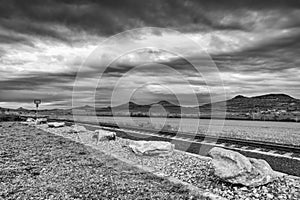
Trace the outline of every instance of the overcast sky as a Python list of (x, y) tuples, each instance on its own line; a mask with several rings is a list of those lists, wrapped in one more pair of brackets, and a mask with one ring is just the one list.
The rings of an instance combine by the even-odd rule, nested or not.
[[(74, 82), (79, 68), (85, 75), (76, 81), (81, 94), (75, 97), (82, 105), (91, 104), (93, 96), (89, 92), (101, 78), (101, 83), (95, 95), (97, 105), (109, 105), (114, 85), (123, 78), (117, 89), (123, 92), (135, 91), (131, 99), (139, 103), (148, 103), (163, 100), (175, 101), (175, 96), (179, 94), (185, 97), (182, 103), (186, 105), (193, 105), (190, 101), (190, 91), (184, 81), (188, 81), (200, 103), (210, 102), (209, 96), (214, 95), (218, 96), (224, 88), (227, 99), (237, 95), (253, 96), (271, 93), (284, 93), (300, 99), (300, 0), (269, 1), (263, 0), (211, 0), (207, 1), (163, 0), (114, 0), (88, 1), (80, 0), (60, 1), (0, 0), (0, 107), (21, 107), (33, 108), (33, 98), (42, 98), (44, 108), (67, 107), (72, 106), (72, 94)], [(186, 37), (191, 39), (210, 55), (220, 73), (224, 85), (206, 86), (203, 77), (198, 76), (186, 60), (200, 63), (202, 58), (183, 38), (168, 31), (142, 31), (134, 35), (120, 36), (119, 41), (106, 49), (98, 63), (85, 63), (88, 56), (107, 39), (114, 35), (126, 30), (144, 27), (155, 27), (172, 29), (182, 33)], [(173, 53), (154, 48), (142, 49), (118, 57), (121, 51), (138, 41), (159, 41), (163, 38), (169, 45), (180, 46), (186, 51), (183, 59)], [(104, 67), (101, 59), (115, 58), (119, 57), (106, 70), (102, 77), (98, 77), (97, 70)], [(144, 63), (158, 63), (145, 66)]]

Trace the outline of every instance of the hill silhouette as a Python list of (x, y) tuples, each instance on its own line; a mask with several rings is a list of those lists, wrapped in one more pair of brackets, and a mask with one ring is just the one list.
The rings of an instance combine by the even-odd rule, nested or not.
[[(226, 111), (226, 117), (232, 119), (260, 119), (281, 120), (296, 119), (300, 118), (300, 100), (292, 97), (286, 94), (266, 94), (264, 95), (250, 97), (239, 95), (225, 101), (210, 103), (202, 105), (198, 107), (186, 107), (164, 100), (149, 104), (141, 105), (131, 101), (125, 104), (112, 107), (109, 106), (105, 107), (94, 107), (87, 105), (71, 109), (56, 109), (40, 110), (39, 113), (46, 115), (54, 114), (58, 115), (65, 114), (63, 115), (76, 114), (83, 114), (83, 115), (94, 112), (98, 115), (110, 116), (114, 114), (129, 116), (127, 115), (136, 116), (148, 116), (151, 108), (156, 107), (150, 112), (159, 115), (159, 111), (167, 113), (168, 117), (211, 117), (212, 108), (214, 108), (214, 112), (222, 111)], [(35, 109), (27, 110), (23, 108), (13, 109), (9, 109), (1, 108), (2, 111), (7, 110), (22, 113), (31, 112), (35, 112)]]

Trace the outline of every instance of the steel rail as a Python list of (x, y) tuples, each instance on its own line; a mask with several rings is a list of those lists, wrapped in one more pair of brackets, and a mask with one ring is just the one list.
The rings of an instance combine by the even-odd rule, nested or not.
[[(100, 123), (93, 122), (79, 121), (82, 123), (93, 125), (99, 125), (99, 127), (107, 127), (132, 131), (138, 131), (148, 133), (156, 134), (160, 136), (170, 136), (172, 137), (179, 136), (183, 138), (191, 139), (198, 142), (202, 141), (219, 144), (222, 143), (234, 145), (249, 146), (247, 147), (261, 148), (269, 150), (273, 150), (286, 152), (293, 153), (300, 153), (300, 146), (289, 144), (282, 144), (270, 142), (253, 140), (233, 138), (226, 137), (220, 136), (216, 136), (201, 134), (193, 134), (186, 132), (181, 132), (169, 130), (163, 130), (165, 129), (160, 130), (147, 128), (143, 127), (134, 127), (132, 126), (120, 127), (116, 124), (111, 123), (99, 122)], [(58, 119), (48, 119), (50, 120), (61, 121), (73, 123), (75, 122), (72, 120)]]

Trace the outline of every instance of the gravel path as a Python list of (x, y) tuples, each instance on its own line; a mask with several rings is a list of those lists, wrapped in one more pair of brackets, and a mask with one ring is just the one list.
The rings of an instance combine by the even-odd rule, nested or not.
[[(105, 142), (101, 142), (96, 146), (95, 142), (91, 138), (91, 134), (85, 134), (81, 142), (92, 144), (98, 149), (118, 156), (129, 160), (138, 164), (147, 166), (155, 169), (169, 176), (175, 177), (181, 180), (192, 184), (202, 189), (219, 195), (229, 199), (246, 200), (279, 199), (282, 200), (289, 199), (296, 200), (300, 199), (300, 183), (299, 179), (294, 179), (290, 177), (284, 177), (279, 179), (268, 185), (254, 188), (248, 188), (229, 184), (223, 182), (213, 175), (213, 170), (210, 161), (204, 160), (197, 157), (186, 154), (182, 152), (175, 152), (172, 156), (166, 157), (153, 157), (137, 156), (130, 151), (127, 147), (130, 140), (119, 138), (115, 141)], [(76, 135), (67, 133), (70, 128), (66, 127), (55, 129), (48, 128), (45, 126), (39, 126), (44, 130), (53, 133), (61, 135), (68, 138), (76, 140), (77, 139)]]
[(0, 123), (0, 199), (6, 200), (21, 199), (118, 199), (198, 199), (192, 196), (186, 188), (181, 185), (172, 183), (166, 179), (160, 178), (151, 174), (128, 165), (100, 152), (79, 143), (51, 134), (45, 132), (30, 126), (25, 126), (18, 123)]

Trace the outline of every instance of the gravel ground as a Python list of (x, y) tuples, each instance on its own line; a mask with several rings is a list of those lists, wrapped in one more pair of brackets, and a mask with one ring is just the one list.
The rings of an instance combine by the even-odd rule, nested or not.
[[(84, 145), (75, 142), (56, 135), (47, 133), (32, 126), (25, 126), (18, 123), (0, 123), (0, 199), (63, 199), (171, 199), (197, 199), (197, 197), (192, 196), (183, 185), (171, 183), (166, 179), (157, 177), (150, 173), (137, 169), (107, 155)], [(116, 150), (123, 147), (117, 146), (121, 143), (117, 141), (116, 145), (110, 145)], [(61, 131), (64, 129), (52, 129), (57, 131)]]
[[(91, 134), (87, 134), (83, 137), (81, 142), (92, 144), (98, 149), (99, 149), (129, 160), (138, 164), (151, 167), (169, 176), (175, 177), (181, 180), (192, 184), (202, 189), (219, 195), (229, 199), (246, 200), (281, 199), (279, 200), (291, 199), (296, 200), (300, 199), (300, 180), (289, 177), (283, 177), (267, 185), (254, 188), (248, 188), (237, 185), (228, 184), (223, 182), (213, 175), (213, 170), (210, 161), (207, 161), (194, 156), (189, 155), (182, 152), (175, 152), (172, 156), (164, 157), (153, 157), (137, 156), (130, 151), (127, 147), (130, 140), (119, 138), (115, 141), (105, 142), (100, 142), (97, 146), (91, 138)], [(61, 135), (68, 138), (76, 140), (76, 135), (67, 133), (70, 128), (66, 127), (55, 129), (48, 128), (45, 126), (39, 126), (44, 130), (53, 133)]]

